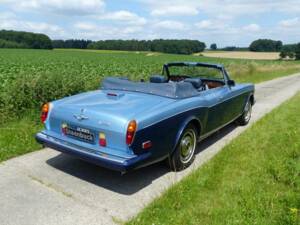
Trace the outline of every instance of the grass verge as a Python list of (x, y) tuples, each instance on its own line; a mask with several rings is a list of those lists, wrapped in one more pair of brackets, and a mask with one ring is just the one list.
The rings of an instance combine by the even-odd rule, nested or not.
[(41, 148), (41, 146), (35, 140), (34, 136), (38, 131), (42, 129), (41, 121), (40, 123), (39, 119), (39, 115), (36, 113), (28, 113), (26, 116), (19, 120), (7, 123), (0, 126), (0, 162), (14, 157), (23, 154), (28, 153)]
[(300, 137), (300, 119), (299, 115), (300, 109), (300, 93), (290, 100), (271, 112), (234, 140), (210, 161), (177, 184), (173, 186), (146, 208), (135, 218), (127, 223), (129, 225), (140, 224), (153, 224), (157, 225), (164, 224), (186, 224), (258, 224), (269, 225), (280, 224), (284, 225), (299, 224), (300, 206)]

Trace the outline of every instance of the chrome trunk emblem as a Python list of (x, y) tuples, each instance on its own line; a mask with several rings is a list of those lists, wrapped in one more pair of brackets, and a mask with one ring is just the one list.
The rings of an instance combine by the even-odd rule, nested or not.
[(83, 107), (80, 111), (80, 114), (79, 115), (73, 114), (74, 118), (80, 121), (87, 119), (88, 119), (88, 117), (84, 115), (85, 110)]

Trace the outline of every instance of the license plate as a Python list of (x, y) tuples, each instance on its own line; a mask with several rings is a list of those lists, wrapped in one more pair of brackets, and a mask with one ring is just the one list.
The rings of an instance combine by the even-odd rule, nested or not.
[(94, 136), (92, 132), (88, 129), (79, 127), (74, 127), (64, 124), (63, 125), (63, 131), (65, 135), (81, 140), (87, 142), (94, 142)]

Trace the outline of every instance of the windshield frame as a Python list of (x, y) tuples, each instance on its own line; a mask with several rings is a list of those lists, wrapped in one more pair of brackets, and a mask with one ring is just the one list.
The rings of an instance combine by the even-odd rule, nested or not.
[[(230, 79), (223, 65), (215, 64), (204, 63), (194, 62), (176, 62), (172, 63), (164, 64), (162, 74), (167, 77), (168, 82), (172, 76), (175, 77), (177, 76), (180, 77), (180, 75), (174, 75), (170, 74), (170, 72), (169, 68), (172, 67), (178, 67), (182, 66), (191, 67), (200, 67), (213, 68), (219, 70), (223, 76), (223, 77), (222, 81), (226, 84), (229, 79), (230, 81)], [(210, 80), (214, 80), (214, 79), (206, 78), (201, 78), (199, 75), (199, 78), (204, 79)], [(216, 79), (216, 80), (220, 80), (218, 79)]]

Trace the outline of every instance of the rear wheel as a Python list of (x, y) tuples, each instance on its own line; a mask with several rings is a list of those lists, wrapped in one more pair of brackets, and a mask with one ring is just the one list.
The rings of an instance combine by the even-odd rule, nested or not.
[(169, 159), (169, 167), (174, 171), (180, 171), (186, 168), (190, 165), (191, 165), (194, 160), (195, 156), (195, 152), (197, 141), (197, 132), (195, 128), (192, 124), (189, 124), (184, 130), (178, 144), (177, 145), (176, 149)]
[(252, 109), (252, 105), (250, 99), (249, 99), (246, 104), (244, 110), (243, 114), (238, 118), (236, 122), (239, 124), (237, 125), (241, 125), (243, 126), (248, 124), (251, 118)]

